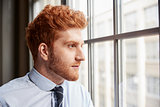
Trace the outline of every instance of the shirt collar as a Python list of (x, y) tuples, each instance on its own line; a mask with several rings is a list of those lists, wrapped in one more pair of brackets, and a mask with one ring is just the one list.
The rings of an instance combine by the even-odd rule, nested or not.
[(32, 68), (32, 69), (29, 73), (28, 75), (31, 81), (38, 87), (42, 90), (47, 91), (49, 91), (56, 87), (61, 86), (64, 88), (64, 86), (65, 82), (64, 84), (65, 80), (61, 85), (57, 85), (53, 82), (42, 75), (34, 68)]

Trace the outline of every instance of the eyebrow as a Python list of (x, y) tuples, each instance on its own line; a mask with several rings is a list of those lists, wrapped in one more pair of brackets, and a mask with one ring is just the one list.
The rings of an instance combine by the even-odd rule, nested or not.
[(80, 43), (82, 42), (70, 41), (65, 41), (65, 44), (72, 43), (76, 44), (80, 44), (84, 45), (84, 42)]

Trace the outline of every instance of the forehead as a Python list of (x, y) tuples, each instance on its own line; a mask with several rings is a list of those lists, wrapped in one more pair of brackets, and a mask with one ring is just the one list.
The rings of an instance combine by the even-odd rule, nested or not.
[(55, 41), (71, 41), (83, 43), (84, 42), (82, 38), (81, 31), (81, 29), (76, 28), (72, 28), (64, 31), (60, 31), (57, 33), (58, 39)]

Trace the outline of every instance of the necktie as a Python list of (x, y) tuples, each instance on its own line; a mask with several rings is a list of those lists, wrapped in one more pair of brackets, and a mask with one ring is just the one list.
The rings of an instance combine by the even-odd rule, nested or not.
[(62, 107), (63, 93), (63, 89), (60, 85), (59, 87), (56, 87), (53, 89), (54, 93), (55, 103), (55, 107)]

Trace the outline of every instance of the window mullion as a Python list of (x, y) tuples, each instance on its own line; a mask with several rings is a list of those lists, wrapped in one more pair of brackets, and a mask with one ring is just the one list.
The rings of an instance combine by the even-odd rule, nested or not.
[[(94, 87), (94, 49), (93, 51), (94, 47), (93, 48), (94, 44), (90, 43), (88, 43), (88, 89), (91, 94), (91, 97), (94, 105), (95, 102)], [(94, 20), (93, 22), (94, 18), (93, 20), (94, 13), (93, 15), (94, 12), (93, 11), (94, 3), (93, 5), (93, 0), (87, 0), (87, 6), (88, 10), (87, 8), (88, 12), (87, 10), (88, 18), (88, 28), (87, 26), (88, 34), (88, 40), (92, 38), (94, 30), (93, 31), (94, 27), (94, 22), (93, 24)]]
[[(118, 60), (118, 39), (114, 39), (114, 96), (115, 102), (114, 103), (114, 107), (119, 107), (119, 75)], [(115, 37), (117, 33), (118, 35), (118, 1), (117, 0), (113, 0), (113, 28), (114, 26), (113, 31)]]
[[(159, 37), (160, 35), (160, 0), (158, 0), (158, 9), (159, 21)], [(160, 50), (160, 36), (159, 38), (159, 52)], [(159, 53), (159, 62), (160, 62), (160, 51)], [(159, 78), (160, 76), (160, 69), (159, 71)], [(159, 67), (160, 67), (160, 63), (159, 63)]]

